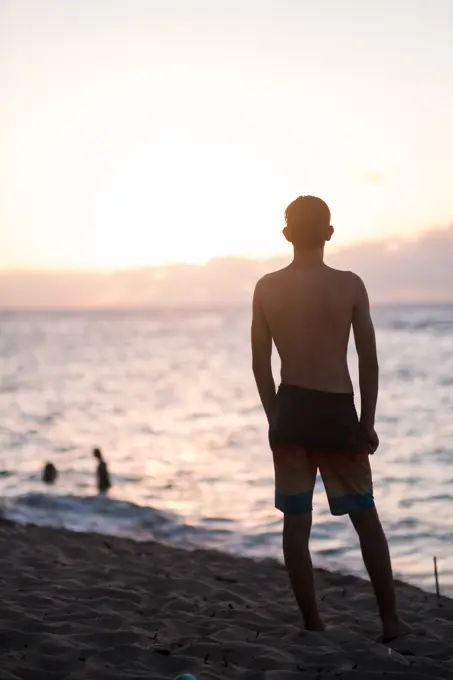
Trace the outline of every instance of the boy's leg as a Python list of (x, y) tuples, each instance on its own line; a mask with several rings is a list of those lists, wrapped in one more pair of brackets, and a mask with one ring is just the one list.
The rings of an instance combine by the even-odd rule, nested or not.
[(285, 563), (296, 600), (304, 619), (306, 629), (312, 631), (324, 631), (324, 625), (319, 614), (316, 599), (312, 563), (309, 548), (309, 542), (312, 519), (312, 512), (304, 514), (284, 514), (283, 549)]
[(374, 590), (383, 628), (383, 639), (387, 640), (397, 637), (407, 631), (400, 622), (397, 614), (391, 562), (387, 541), (374, 505), (371, 468), (368, 454), (325, 454), (320, 463), (320, 469), (327, 492), (331, 511), (335, 515), (349, 515), (359, 537), (363, 559)]
[(303, 447), (296, 445), (280, 445), (272, 446), (275, 474), (275, 507), (284, 513), (283, 548), (285, 563), (293, 591), (308, 630), (323, 630), (323, 625), (317, 609), (312, 564), (309, 549), (309, 542), (312, 519), (312, 500), (317, 471), (316, 463), (307, 454)]
[(398, 618), (391, 562), (387, 540), (375, 507), (371, 509), (351, 512), (350, 517), (359, 537), (363, 559), (373, 587), (382, 623), (382, 641), (389, 641), (406, 633), (408, 629)]

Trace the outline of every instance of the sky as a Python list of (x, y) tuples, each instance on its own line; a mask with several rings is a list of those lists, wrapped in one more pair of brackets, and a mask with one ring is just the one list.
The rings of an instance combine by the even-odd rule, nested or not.
[(350, 247), (361, 241), (413, 239), (426, 230), (449, 226), (453, 220), (453, 125), (453, 40), (453, 2), (449, 0), (228, 0), (3, 0), (0, 4), (0, 149), (0, 270), (47, 269), (126, 269), (175, 262), (198, 263), (230, 255), (265, 257), (288, 251), (281, 233), (285, 205), (299, 194), (318, 194), (329, 203), (336, 232), (333, 246)]

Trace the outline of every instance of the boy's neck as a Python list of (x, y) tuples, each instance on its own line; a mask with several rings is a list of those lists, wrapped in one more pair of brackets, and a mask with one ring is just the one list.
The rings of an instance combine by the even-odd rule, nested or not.
[(311, 250), (302, 250), (294, 248), (293, 262), (295, 265), (306, 266), (320, 265), (324, 263), (324, 247)]

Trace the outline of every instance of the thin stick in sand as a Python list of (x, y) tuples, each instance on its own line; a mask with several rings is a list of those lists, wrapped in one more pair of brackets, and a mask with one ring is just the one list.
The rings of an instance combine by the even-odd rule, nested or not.
[(435, 556), (433, 557), (434, 567), (435, 582), (436, 588), (436, 594), (438, 601), (440, 598), (440, 594), (439, 581), (438, 574), (437, 561), (437, 557)]

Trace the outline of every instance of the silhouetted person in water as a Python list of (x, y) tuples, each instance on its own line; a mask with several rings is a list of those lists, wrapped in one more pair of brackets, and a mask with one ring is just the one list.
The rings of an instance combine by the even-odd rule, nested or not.
[(99, 448), (95, 448), (93, 451), (93, 456), (99, 461), (96, 473), (97, 485), (99, 493), (105, 493), (111, 488), (111, 484), (109, 472), (105, 461)]
[(42, 477), (42, 481), (47, 484), (54, 484), (58, 476), (58, 472), (56, 468), (53, 463), (47, 462), (43, 468)]

